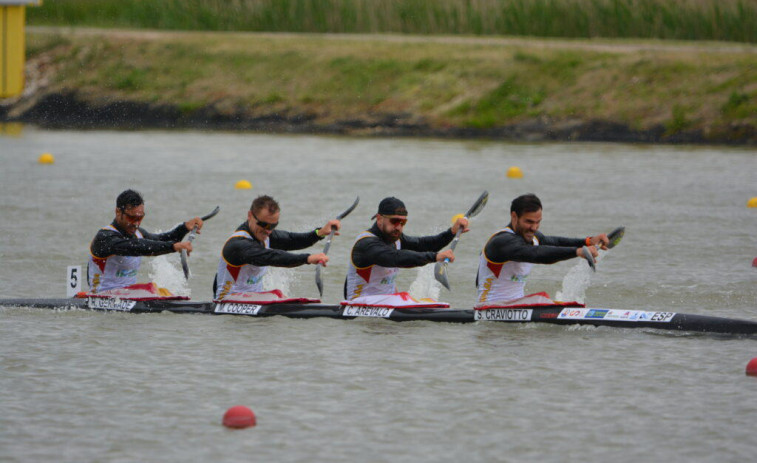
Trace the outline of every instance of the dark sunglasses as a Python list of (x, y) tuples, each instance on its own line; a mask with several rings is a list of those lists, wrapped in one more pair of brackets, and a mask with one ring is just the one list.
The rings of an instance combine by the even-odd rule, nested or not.
[(252, 215), (255, 220), (256, 220), (256, 224), (260, 227), (266, 230), (272, 231), (273, 230), (278, 226), (278, 222), (274, 223), (270, 223), (259, 220), (252, 211)]
[(133, 215), (126, 213), (123, 209), (121, 210), (122, 214), (128, 222), (134, 223), (141, 222), (144, 218), (146, 214), (138, 215)]
[(404, 219), (395, 217), (393, 218), (387, 218), (392, 225), (396, 226), (400, 225), (405, 226), (407, 222), (407, 219)]

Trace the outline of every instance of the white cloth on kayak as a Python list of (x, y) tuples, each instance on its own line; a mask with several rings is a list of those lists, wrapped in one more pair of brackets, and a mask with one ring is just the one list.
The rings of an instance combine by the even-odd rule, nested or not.
[[(113, 289), (126, 287), (135, 284), (137, 280), (137, 276), (141, 263), (141, 256), (133, 256), (113, 255), (103, 258), (96, 257), (90, 253), (90, 257), (88, 263), (88, 280), (91, 293), (98, 293)], [(113, 225), (108, 225), (102, 229), (119, 232)], [(139, 240), (144, 238), (141, 232), (138, 229), (134, 234)]]
[[(348, 268), (346, 282), (346, 297), (350, 300), (361, 296), (380, 295), (390, 295), (397, 292), (397, 287), (395, 282), (396, 278), (399, 273), (399, 268), (389, 268), (380, 266), (376, 264), (361, 268), (357, 268), (350, 258)], [(357, 236), (355, 243), (363, 239), (377, 236), (367, 230)], [(401, 249), (401, 243), (398, 239), (394, 244), (398, 250)]]
[(399, 293), (361, 296), (348, 300), (343, 300), (340, 304), (344, 306), (378, 307), (387, 308), (449, 308), (449, 303), (440, 302), (425, 298), (421, 299), (415, 299), (406, 292)]
[(582, 304), (574, 301), (568, 302), (553, 301), (546, 292), (539, 292), (516, 299), (512, 300), (504, 300), (485, 302), (480, 302), (474, 306), (474, 310), (482, 310), (498, 308), (551, 307), (555, 306), (566, 307), (586, 307)]
[[(225, 260), (222, 254), (218, 264), (217, 277), (216, 300), (223, 300), (231, 293), (258, 293), (263, 292), (263, 277), (267, 272), (268, 266), (258, 266), (251, 264), (244, 264), (240, 266), (232, 265)], [(244, 230), (238, 230), (229, 237), (227, 241), (234, 238), (241, 237), (248, 239), (253, 239), (249, 232)], [(270, 247), (270, 241), (267, 237), (263, 243), (266, 249)]]
[(233, 292), (226, 295), (223, 300), (216, 300), (213, 302), (248, 304), (259, 304), (264, 305), (288, 303), (320, 303), (320, 299), (304, 298), (293, 298), (285, 296), (279, 289), (262, 292)]
[(101, 298), (113, 298), (143, 301), (152, 300), (188, 300), (189, 298), (185, 296), (177, 296), (172, 294), (168, 289), (159, 287), (154, 282), (148, 283), (135, 284), (125, 287), (116, 288), (97, 292), (81, 292), (76, 295), (77, 298), (88, 298), (92, 297)]
[[(524, 290), (527, 279), (533, 267), (534, 263), (513, 261), (497, 262), (492, 262), (486, 256), (484, 247), (480, 255), (478, 273), (477, 300), (479, 304), (492, 301), (508, 301), (524, 297)], [(516, 234), (509, 226), (494, 233), (492, 237), (502, 232)], [(534, 235), (532, 245), (539, 246), (539, 240)]]

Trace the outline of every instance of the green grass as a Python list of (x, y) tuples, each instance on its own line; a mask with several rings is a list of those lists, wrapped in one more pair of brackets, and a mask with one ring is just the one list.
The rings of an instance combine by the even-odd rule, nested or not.
[(73, 91), (95, 101), (128, 100), (176, 106), (186, 116), (209, 105), (230, 113), (243, 112), (247, 115), (308, 115), (317, 124), (328, 124), (337, 120), (368, 119), (400, 114), (433, 127), (493, 128), (528, 120), (601, 120), (626, 124), (640, 131), (662, 126), (669, 135), (691, 130), (725, 134), (734, 127), (757, 127), (757, 54), (752, 46), (725, 51), (710, 44), (694, 46), (677, 43), (667, 47), (655, 42), (640, 43), (636, 49), (630, 42), (557, 42), (499, 41), (492, 43), (477, 41), (426, 41), (373, 38), (341, 38), (314, 36), (263, 36), (252, 34), (110, 32), (105, 29), (93, 35), (71, 31), (59, 36), (49, 32), (28, 33), (29, 57), (54, 64), (47, 91)]
[(757, 2), (750, 0), (481, 0), (474, 1), (446, 0), (166, 0), (156, 1), (134, 0), (49, 0), (40, 7), (28, 8), (28, 22), (33, 25), (89, 26), (189, 30), (296, 32), (330, 33), (380, 33), (493, 35), (577, 38), (646, 38), (692, 40), (712, 40), (757, 43)]

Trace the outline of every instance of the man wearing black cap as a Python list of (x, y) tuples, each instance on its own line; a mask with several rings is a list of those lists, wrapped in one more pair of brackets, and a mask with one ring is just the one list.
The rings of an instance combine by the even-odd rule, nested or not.
[(435, 236), (416, 237), (405, 235), (403, 229), (407, 222), (407, 209), (402, 201), (394, 197), (388, 197), (381, 201), (372, 227), (358, 236), (352, 250), (345, 286), (345, 298), (352, 299), (362, 296), (382, 295), (393, 294), (397, 292), (395, 280), (400, 268), (412, 268), (443, 260), (447, 258), (454, 262), (454, 255), (451, 250), (439, 251), (452, 241), (459, 227), (463, 227), (463, 232), (468, 232), (468, 222), (466, 218), (459, 218), (451, 228)]

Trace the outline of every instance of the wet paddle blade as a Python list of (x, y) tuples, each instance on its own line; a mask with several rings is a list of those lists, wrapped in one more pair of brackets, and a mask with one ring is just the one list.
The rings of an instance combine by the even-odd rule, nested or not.
[(184, 275), (187, 280), (189, 279), (190, 273), (187, 260), (187, 255), (186, 250), (182, 249), (180, 253), (180, 258), (183, 271)]
[(447, 290), (451, 290), (448, 280), (447, 275), (447, 267), (446, 262), (438, 262), (435, 264), (434, 275), (436, 280), (444, 286)]
[(626, 227), (622, 226), (617, 228), (608, 234), (609, 243), (607, 246), (608, 249), (612, 249), (614, 247), (619, 244), (623, 237), (625, 232), (625, 228)]
[(319, 293), (319, 297), (322, 297), (323, 293), (323, 285), (321, 275), (321, 266), (319, 263), (316, 268), (316, 274), (315, 279), (316, 283)]
[(596, 265), (595, 260), (588, 248), (588, 247), (584, 246), (582, 249), (582, 253), (584, 257), (593, 271), (596, 272)]

